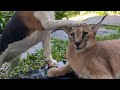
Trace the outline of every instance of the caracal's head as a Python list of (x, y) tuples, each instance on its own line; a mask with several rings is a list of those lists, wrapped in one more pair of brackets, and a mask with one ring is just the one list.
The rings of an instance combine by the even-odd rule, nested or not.
[(69, 44), (70, 44), (74, 47), (77, 52), (81, 52), (94, 46), (96, 43), (95, 37), (96, 33), (101, 26), (101, 22), (102, 23), (104, 19), (107, 15), (105, 15), (100, 22), (96, 25), (95, 26), (91, 26), (85, 23), (82, 23), (79, 27), (75, 27), (69, 28), (64, 29), (64, 31), (68, 34), (69, 38)]

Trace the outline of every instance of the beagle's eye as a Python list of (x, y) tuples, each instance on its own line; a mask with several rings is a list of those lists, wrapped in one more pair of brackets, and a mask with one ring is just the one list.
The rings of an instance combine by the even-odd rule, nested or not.
[(75, 38), (75, 34), (73, 33), (71, 34), (70, 34), (72, 38)]
[(88, 32), (83, 32), (82, 36), (83, 38), (87, 36), (88, 34)]

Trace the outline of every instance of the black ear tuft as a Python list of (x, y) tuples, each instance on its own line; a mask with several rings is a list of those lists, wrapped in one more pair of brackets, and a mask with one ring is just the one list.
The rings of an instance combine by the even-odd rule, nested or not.
[(103, 21), (107, 15), (105, 15), (99, 23), (92, 27), (92, 30), (96, 32), (97, 32), (99, 28), (100, 28)]
[(70, 33), (73, 27), (69, 28), (67, 26), (66, 28), (62, 28), (62, 30), (66, 32), (68, 35)]

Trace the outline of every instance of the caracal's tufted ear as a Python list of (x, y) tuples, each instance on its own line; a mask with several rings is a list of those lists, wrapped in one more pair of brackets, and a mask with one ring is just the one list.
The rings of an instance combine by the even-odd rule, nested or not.
[(103, 21), (107, 15), (105, 15), (99, 23), (94, 26), (91, 27), (94, 32), (97, 33), (98, 30), (101, 26)]
[(68, 34), (72, 31), (73, 27), (70, 28), (66, 27), (61, 29), (66, 32)]
[(68, 34), (73, 30), (75, 29), (73, 28), (85, 26), (87, 24), (84, 22), (79, 25), (81, 26), (71, 27), (72, 28), (66, 27), (62, 28), (62, 30), (66, 32)]

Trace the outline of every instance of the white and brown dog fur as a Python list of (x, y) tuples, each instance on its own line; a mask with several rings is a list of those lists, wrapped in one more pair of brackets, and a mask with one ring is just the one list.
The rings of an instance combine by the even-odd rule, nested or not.
[(65, 20), (55, 20), (55, 12), (53, 11), (16, 11), (15, 13), (8, 23), (1, 37), (0, 38), (0, 67), (6, 62), (11, 62), (10, 67), (6, 73), (6, 74), (4, 75), (9, 76), (11, 71), (17, 66), (19, 61), (17, 58), (24, 52), (33, 46), (40, 42), (42, 42), (44, 51), (44, 55), (46, 56), (46, 61), (47, 61), (49, 66), (55, 66), (57, 62), (52, 57), (49, 43), (50, 41), (50, 35), (51, 31), (57, 30), (66, 27), (79, 26), (81, 23), (81, 21)]

